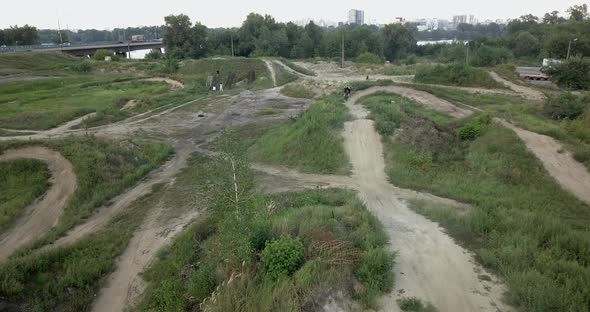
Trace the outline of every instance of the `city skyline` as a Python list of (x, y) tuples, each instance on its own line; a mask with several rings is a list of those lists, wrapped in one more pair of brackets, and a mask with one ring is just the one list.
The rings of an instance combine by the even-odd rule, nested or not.
[[(516, 2), (505, 0), (498, 0), (493, 3), (475, 3), (462, 0), (451, 0), (444, 3), (416, 0), (401, 7), (372, 0), (363, 2), (343, 0), (336, 6), (303, 0), (291, 5), (287, 5), (268, 0), (253, 0), (248, 3), (238, 2), (234, 3), (230, 2), (231, 10), (227, 6), (199, 5), (183, 0), (170, 0), (165, 3), (155, 3), (145, 6), (142, 2), (132, 1), (122, 2), (111, 0), (106, 0), (98, 7), (85, 11), (74, 0), (57, 0), (50, 3), (46, 2), (35, 4), (36, 10), (31, 11), (29, 1), (13, 2), (5, 5), (7, 12), (15, 12), (2, 17), (0, 28), (6, 28), (12, 25), (21, 25), (28, 24), (42, 29), (47, 28), (57, 29), (59, 20), (62, 28), (75, 29), (110, 29), (124, 27), (162, 25), (164, 16), (172, 14), (187, 14), (193, 22), (197, 21), (211, 28), (224, 27), (239, 27), (248, 14), (252, 12), (272, 15), (278, 22), (285, 22), (303, 20), (321, 20), (332, 23), (346, 22), (349, 10), (357, 9), (365, 12), (365, 20), (381, 24), (393, 23), (396, 17), (402, 17), (409, 21), (421, 19), (440, 19), (452, 21), (454, 15), (474, 15), (479, 21), (516, 18), (524, 14), (532, 14), (541, 17), (545, 13), (557, 10), (564, 16), (568, 7), (585, 2), (566, 0), (556, 4), (554, 0), (528, 0)], [(22, 15), (17, 12), (27, 12)], [(111, 8), (118, 7), (117, 11)]]

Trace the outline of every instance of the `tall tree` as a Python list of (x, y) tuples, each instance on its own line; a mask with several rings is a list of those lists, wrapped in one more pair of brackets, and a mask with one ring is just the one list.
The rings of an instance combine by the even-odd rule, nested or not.
[(383, 30), (384, 50), (384, 54), (387, 60), (394, 61), (400, 58), (412, 49), (416, 45), (416, 41), (414, 37), (415, 27), (407, 24), (406, 25), (396, 24), (387, 24)]
[(567, 12), (570, 14), (570, 19), (573, 20), (578, 21), (582, 21), (587, 18), (588, 18), (588, 8), (587, 4), (583, 4), (581, 5), (575, 5), (569, 8)]
[(176, 58), (183, 58), (190, 55), (192, 49), (191, 44), (192, 32), (190, 19), (187, 15), (182, 14), (178, 15), (170, 15), (165, 17), (165, 29), (164, 42), (168, 54)]
[(565, 22), (565, 20), (564, 18), (559, 16), (559, 12), (557, 11), (553, 11), (550, 13), (546, 13), (543, 18), (543, 23), (545, 24), (549, 24), (553, 25)]

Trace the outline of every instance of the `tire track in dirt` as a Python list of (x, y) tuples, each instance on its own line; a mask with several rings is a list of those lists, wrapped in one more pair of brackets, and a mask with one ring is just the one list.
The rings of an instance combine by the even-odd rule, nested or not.
[(50, 180), (51, 186), (41, 199), (26, 208), (23, 216), (19, 218), (11, 229), (5, 233), (0, 238), (0, 261), (4, 260), (10, 256), (14, 251), (30, 242), (34, 239), (39, 237), (57, 224), (67, 202), (77, 188), (77, 182), (75, 173), (72, 164), (59, 153), (43, 147), (25, 147), (25, 148), (14, 150), (9, 150), (0, 156), (0, 161), (7, 161), (27, 158), (39, 160), (45, 162), (48, 166), (51, 176)]
[(359, 119), (346, 122), (343, 135), (345, 148), (353, 165), (353, 178), (358, 184), (359, 194), (368, 208), (383, 224), (391, 242), (390, 250), (397, 252), (395, 268), (395, 290), (382, 299), (382, 311), (400, 311), (396, 301), (401, 296), (414, 296), (430, 302), (442, 312), (469, 311), (510, 311), (501, 301), (505, 287), (494, 278), (490, 281), (481, 281), (478, 276), (482, 274), (491, 275), (475, 262), (473, 255), (455, 243), (437, 224), (414, 212), (396, 195), (395, 188), (386, 179), (382, 140), (375, 130), (373, 121), (364, 118), (369, 114), (361, 105), (355, 105), (360, 97), (378, 92), (398, 92), (412, 97), (434, 109), (460, 117), (468, 114), (463, 109), (450, 107), (451, 103), (437, 99), (431, 102), (432, 97), (402, 89), (374, 87), (358, 93), (346, 102), (349, 109)]

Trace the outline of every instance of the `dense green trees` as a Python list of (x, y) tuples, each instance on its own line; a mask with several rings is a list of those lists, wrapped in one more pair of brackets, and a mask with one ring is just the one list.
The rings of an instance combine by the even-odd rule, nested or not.
[(38, 33), (36, 28), (27, 24), (21, 27), (15, 25), (3, 30), (0, 30), (0, 45), (16, 45), (14, 44), (23, 45), (32, 45), (38, 43)]

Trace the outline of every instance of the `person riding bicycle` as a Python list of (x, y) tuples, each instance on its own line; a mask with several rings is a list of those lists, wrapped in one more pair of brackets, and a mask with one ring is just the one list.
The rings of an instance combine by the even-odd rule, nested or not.
[(350, 86), (345, 86), (344, 89), (344, 94), (345, 98), (348, 98), (350, 96), (352, 89), (351, 90)]

